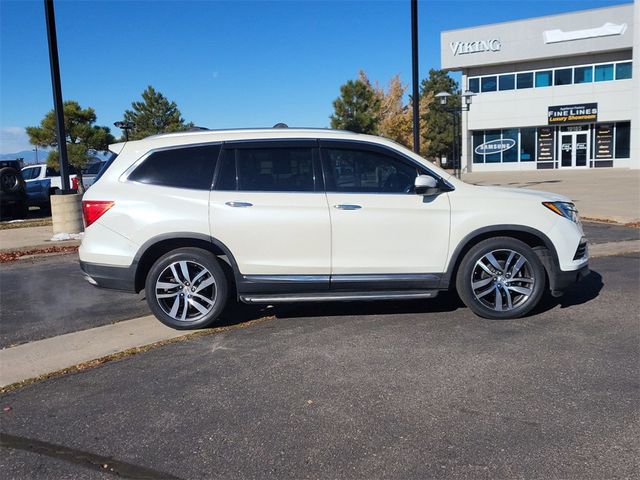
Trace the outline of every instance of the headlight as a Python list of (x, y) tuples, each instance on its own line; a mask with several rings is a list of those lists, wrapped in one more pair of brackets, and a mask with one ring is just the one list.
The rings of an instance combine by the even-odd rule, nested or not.
[(568, 219), (576, 223), (580, 222), (579, 221), (578, 212), (574, 204), (569, 202), (543, 202), (543, 205), (555, 213)]

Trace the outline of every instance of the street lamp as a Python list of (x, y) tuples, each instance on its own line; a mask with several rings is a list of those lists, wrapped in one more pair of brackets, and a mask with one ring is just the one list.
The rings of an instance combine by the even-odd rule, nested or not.
[[(476, 94), (468, 90), (461, 94), (461, 104), (449, 107), (450, 108), (444, 108), (444, 110), (451, 113), (453, 117), (453, 128), (452, 151), (452, 159), (454, 167), (454, 173), (456, 177), (460, 178), (461, 174), (460, 165), (460, 161), (456, 146), (457, 146), (457, 132), (458, 116), (465, 111), (469, 111), (472, 103), (472, 99)], [(442, 106), (445, 107), (451, 94), (443, 91), (435, 95), (435, 98), (437, 98)]]
[(117, 121), (113, 123), (115, 127), (120, 129), (124, 131), (125, 135), (125, 140), (128, 141), (129, 139), (129, 130), (132, 130), (135, 126), (134, 122), (130, 121)]
[(38, 164), (38, 148), (36, 145), (34, 149), (31, 150), (35, 152), (35, 163)]

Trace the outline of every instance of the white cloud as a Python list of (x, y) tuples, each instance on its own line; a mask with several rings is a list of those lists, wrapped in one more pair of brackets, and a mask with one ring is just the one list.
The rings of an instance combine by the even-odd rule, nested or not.
[(28, 136), (25, 129), (22, 127), (6, 127), (4, 128), (0, 128), (0, 153), (15, 153), (26, 150), (30, 150), (34, 147), (29, 142)]

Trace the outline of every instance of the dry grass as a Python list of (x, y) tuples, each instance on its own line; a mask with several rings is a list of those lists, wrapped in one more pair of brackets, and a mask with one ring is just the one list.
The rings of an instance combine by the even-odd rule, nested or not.
[(71, 245), (73, 246), (66, 245), (68, 246), (54, 246), (42, 248), (23, 250), (18, 250), (6, 252), (0, 252), (0, 264), (14, 261), (26, 256), (41, 255), (57, 253), (72, 253), (77, 252), (79, 246)]
[(49, 218), (35, 219), (31, 220), (27, 220), (20, 222), (4, 222), (0, 223), (0, 230), (14, 229), (31, 227), (50, 226), (52, 225), (52, 220), (49, 216)]

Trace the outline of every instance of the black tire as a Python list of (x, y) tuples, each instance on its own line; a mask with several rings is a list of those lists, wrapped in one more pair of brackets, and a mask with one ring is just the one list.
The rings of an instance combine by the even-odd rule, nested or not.
[[(203, 328), (216, 322), (224, 309), (228, 298), (228, 281), (217, 259), (212, 253), (202, 249), (189, 247), (174, 250), (160, 257), (153, 265), (147, 274), (145, 289), (147, 302), (153, 314), (164, 324), (175, 329), (183, 330)], [(188, 275), (184, 275), (183, 265), (186, 265)], [(156, 288), (160, 280), (163, 286)], [(204, 268), (208, 273), (202, 273)], [(175, 287), (168, 288), (175, 283)], [(163, 299), (157, 296), (164, 295)], [(205, 314), (202, 309), (208, 310)]]
[[(461, 299), (475, 314), (488, 319), (512, 319), (522, 317), (531, 311), (539, 302), (544, 292), (546, 283), (545, 269), (534, 250), (522, 241), (508, 237), (495, 237), (480, 242), (469, 250), (461, 262), (456, 279), (456, 287)], [(519, 263), (522, 256), (525, 260), (516, 272), (513, 272)], [(489, 258), (496, 261), (490, 263)], [(494, 263), (501, 268), (497, 269)]]
[(26, 202), (21, 202), (23, 203), (18, 203), (14, 205), (14, 218), (19, 219), (25, 219), (28, 215), (29, 210), (28, 205)]
[(0, 169), (0, 188), (3, 192), (10, 193), (16, 193), (25, 191), (25, 184), (21, 174), (19, 171), (11, 167), (5, 167)]

